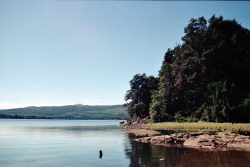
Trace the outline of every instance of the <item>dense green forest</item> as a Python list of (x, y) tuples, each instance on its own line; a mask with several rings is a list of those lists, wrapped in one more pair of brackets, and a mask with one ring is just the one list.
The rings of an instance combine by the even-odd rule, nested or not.
[(65, 106), (37, 107), (31, 107), (12, 109), (4, 110), (0, 110), (0, 118), (6, 118), (27, 119), (85, 119), (83, 120), (92, 119), (118, 119), (123, 120), (128, 118), (127, 114), (123, 111), (125, 111), (125, 107), (123, 105), (101, 106), (76, 105), (67, 105), (69, 106)]
[(182, 43), (172, 49), (168, 49), (165, 55), (158, 77), (150, 76), (149, 77), (144, 74), (136, 74), (130, 82), (130, 87), (125, 96), (127, 110), (129, 117), (134, 119), (141, 118), (150, 117), (152, 121), (158, 122), (165, 121), (196, 121), (200, 120), (214, 122), (250, 122), (250, 31), (239, 24), (234, 20), (224, 20), (222, 16), (218, 17), (212, 16), (208, 21), (203, 17), (196, 19), (191, 19), (189, 23), (184, 29), (185, 34), (182, 38)]

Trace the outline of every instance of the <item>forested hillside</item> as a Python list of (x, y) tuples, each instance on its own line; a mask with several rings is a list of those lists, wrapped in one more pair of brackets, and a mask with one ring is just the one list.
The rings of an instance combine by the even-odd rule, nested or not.
[(66, 106), (62, 106), (56, 107), (57, 106), (43, 107), (30, 107), (14, 109), (2, 110), (0, 110), (0, 117), (3, 118), (28, 118), (30, 119), (35, 118), (39, 118), (46, 119), (44, 118), (57, 119), (123, 119), (121, 120), (127, 119), (127, 114), (124, 112), (125, 108), (123, 105), (103, 106), (98, 106), (78, 105), (70, 105)]
[(136, 74), (130, 82), (130, 87), (125, 96), (128, 114), (131, 119), (150, 117), (154, 122), (167, 121), (196, 121), (201, 120), (215, 122), (250, 122), (250, 31), (238, 24), (236, 20), (224, 20), (222, 16), (218, 17), (212, 16), (208, 21), (202, 17), (195, 19), (191, 19), (189, 23), (184, 29), (185, 34), (182, 38), (183, 42), (172, 49), (168, 49), (165, 55), (158, 77), (151, 76), (147, 77), (146, 74)]

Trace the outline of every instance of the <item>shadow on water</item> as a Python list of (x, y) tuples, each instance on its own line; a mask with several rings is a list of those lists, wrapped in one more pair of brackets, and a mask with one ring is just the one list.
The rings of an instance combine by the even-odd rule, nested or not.
[(130, 140), (130, 144), (125, 146), (125, 153), (128, 159), (130, 157), (130, 167), (149, 167), (153, 166), (158, 167), (176, 167), (174, 166), (183, 167), (225, 167), (223, 166), (230, 167), (248, 167), (250, 163), (250, 152), (236, 151), (204, 151), (193, 149), (181, 147), (169, 147), (165, 146), (148, 144), (144, 143), (140, 143), (132, 140), (135, 136), (129, 135)]

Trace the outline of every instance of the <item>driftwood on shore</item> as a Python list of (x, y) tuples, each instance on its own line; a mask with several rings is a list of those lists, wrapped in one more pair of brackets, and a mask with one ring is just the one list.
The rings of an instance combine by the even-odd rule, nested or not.
[(150, 137), (146, 137), (135, 139), (135, 141), (139, 142), (157, 144), (169, 146), (177, 146), (190, 147), (199, 149), (212, 150), (235, 150), (246, 151), (250, 151), (250, 136), (246, 136), (231, 132), (220, 132), (216, 133), (200, 132), (194, 132), (190, 133), (180, 133), (169, 135), (165, 135)]

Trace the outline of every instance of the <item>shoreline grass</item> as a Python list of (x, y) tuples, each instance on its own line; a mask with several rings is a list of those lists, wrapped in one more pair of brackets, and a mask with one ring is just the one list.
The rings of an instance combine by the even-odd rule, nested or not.
[(238, 130), (242, 131), (246, 131), (250, 132), (250, 123), (233, 123), (235, 124), (229, 123), (220, 123), (202, 122), (185, 122), (181, 123), (175, 122), (163, 122), (159, 123), (153, 123), (145, 124), (145, 128), (161, 130), (176, 129), (182, 129), (184, 130), (186, 129), (209, 130), (207, 131), (212, 130), (231, 131), (238, 131)]

